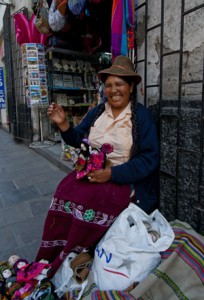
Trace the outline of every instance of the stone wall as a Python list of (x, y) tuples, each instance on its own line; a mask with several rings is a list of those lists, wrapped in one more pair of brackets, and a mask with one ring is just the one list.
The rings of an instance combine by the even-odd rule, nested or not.
[[(202, 82), (190, 84), (182, 84), (180, 89), (179, 83), (180, 59), (180, 54), (178, 53), (161, 57), (161, 27), (145, 32), (145, 20), (147, 20), (147, 28), (151, 28), (161, 22), (161, 0), (147, 0), (148, 8), (147, 15), (145, 15), (145, 6), (138, 10), (137, 15), (137, 60), (141, 61), (146, 58), (146, 70), (147, 85), (158, 85), (158, 87), (146, 88), (146, 102), (148, 106), (153, 106), (157, 107), (157, 117), (160, 129), (161, 156), (160, 169), (160, 210), (169, 221), (176, 218), (192, 225), (195, 229), (204, 234), (204, 175), (203, 156), (203, 145), (204, 134), (201, 129), (202, 122), (202, 113), (203, 87)], [(163, 54), (180, 50), (181, 40), (183, 43), (183, 60), (181, 81), (186, 82), (203, 80), (204, 27), (204, 7), (185, 15), (184, 20), (184, 29), (181, 33), (181, 1), (176, 0), (164, 1)], [(197, 6), (203, 4), (203, 0), (185, 0), (185, 12)], [(143, 84), (144, 86), (145, 63), (143, 62), (137, 64), (137, 71), (143, 78)], [(139, 102), (144, 103), (143, 95), (138, 92)], [(163, 61), (162, 78), (160, 72), (160, 64)], [(160, 95), (160, 89), (162, 81), (162, 95)], [(138, 5), (142, 4), (144, 0), (139, 0)], [(145, 45), (145, 36), (146, 34), (147, 45)], [(180, 104), (181, 110), (177, 110)]]
[(178, 219), (186, 222), (190, 224), (196, 229), (204, 234), (204, 219), (203, 176), (204, 168), (202, 160), (203, 152), (202, 146), (203, 138), (203, 133), (201, 127), (202, 120), (201, 109), (201, 99), (198, 97), (182, 97), (181, 102), (181, 108), (179, 113), (178, 108), (178, 100), (167, 100), (162, 101), (162, 105), (160, 117), (160, 135), (161, 149), (160, 182), (160, 211), (166, 216), (168, 220)]

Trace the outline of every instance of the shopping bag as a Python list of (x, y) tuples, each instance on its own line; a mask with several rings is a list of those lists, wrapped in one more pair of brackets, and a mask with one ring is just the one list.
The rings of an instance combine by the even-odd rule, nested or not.
[(49, 34), (51, 29), (48, 22), (48, 6), (47, 1), (43, 0), (38, 0), (37, 7), (37, 12), (34, 20), (34, 24), (38, 31), (43, 34)]
[(75, 290), (79, 291), (79, 294), (77, 298), (79, 300), (84, 290), (88, 283), (88, 280), (86, 279), (79, 283), (74, 275), (74, 271), (71, 264), (73, 260), (77, 257), (76, 253), (71, 252), (68, 255), (52, 279), (52, 283), (54, 284), (55, 288), (55, 292), (60, 299), (66, 292), (67, 292)]
[(140, 282), (156, 267), (157, 267), (161, 260), (160, 251), (164, 251), (170, 246), (174, 239), (174, 233), (171, 227), (167, 221), (157, 209), (152, 214), (148, 215), (136, 205), (131, 202), (128, 207), (121, 213), (105, 234), (96, 247), (94, 257), (92, 268), (95, 282), (100, 290), (123, 290), (127, 288), (133, 283)]

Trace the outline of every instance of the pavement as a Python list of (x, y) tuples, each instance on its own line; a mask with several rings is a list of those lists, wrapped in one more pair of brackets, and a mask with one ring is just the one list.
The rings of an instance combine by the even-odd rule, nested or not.
[(0, 261), (8, 260), (9, 256), (15, 254), (22, 258), (26, 259), (30, 262), (34, 261), (38, 249), (41, 241), (42, 233), (45, 219), (54, 191), (59, 183), (73, 168), (71, 163), (61, 159), (62, 148), (60, 143), (44, 148), (31, 148), (24, 143), (16, 142), (11, 135), (4, 129), (0, 128)]

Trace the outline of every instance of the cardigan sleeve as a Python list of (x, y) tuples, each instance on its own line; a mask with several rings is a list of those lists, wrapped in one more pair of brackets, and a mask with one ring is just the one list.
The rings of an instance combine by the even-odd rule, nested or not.
[(139, 145), (139, 150), (140, 152), (138, 156), (121, 165), (112, 167), (112, 181), (116, 183), (123, 184), (131, 184), (141, 180), (145, 178), (158, 168), (159, 162), (159, 151), (158, 134), (156, 125), (151, 114), (150, 110), (146, 108), (142, 105), (138, 103), (138, 123)]

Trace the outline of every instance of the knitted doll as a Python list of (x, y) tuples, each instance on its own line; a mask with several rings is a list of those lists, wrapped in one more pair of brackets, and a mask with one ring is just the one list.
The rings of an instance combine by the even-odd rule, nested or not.
[(108, 143), (104, 143), (100, 148), (92, 148), (88, 140), (84, 138), (81, 144), (81, 149), (79, 153), (78, 159), (75, 165), (75, 168), (77, 173), (76, 178), (79, 179), (85, 177), (90, 171), (97, 170), (105, 168), (107, 160), (107, 154), (111, 153), (113, 151), (113, 147), (109, 144)]
[[(14, 270), (16, 274), (23, 268), (27, 265), (28, 265), (28, 261), (26, 259), (20, 258), (18, 259), (17, 259), (13, 265)], [(11, 260), (11, 258), (8, 259)]]
[[(20, 268), (17, 272), (17, 281), (20, 282), (28, 283), (32, 284), (38, 282), (47, 277), (47, 273), (50, 267), (50, 264), (42, 262), (33, 262), (20, 267)], [(18, 262), (18, 266), (19, 268), (19, 264)]]
[(87, 168), (90, 158), (90, 149), (91, 147), (89, 142), (88, 139), (83, 139), (81, 144), (81, 148), (79, 153), (78, 158), (75, 164), (75, 168), (77, 173), (77, 179), (81, 178), (87, 175), (88, 171)]
[(0, 294), (6, 296), (10, 299), (12, 299), (13, 294), (14, 296), (15, 291), (19, 289), (22, 285), (21, 283), (16, 282), (16, 277), (14, 271), (8, 262), (1, 262), (0, 265)]
[(5, 286), (6, 295), (8, 295), (10, 300), (11, 299), (15, 300), (18, 299), (22, 299), (27, 298), (31, 299), (30, 296), (34, 291), (38, 285), (40, 285), (42, 280), (46, 279), (47, 275), (47, 272), (50, 266), (47, 262), (34, 262), (30, 263), (25, 259), (19, 258), (15, 261), (15, 257), (11, 257), (13, 258), (9, 258), (9, 262), (14, 261), (13, 270), (14, 270), (16, 275), (15, 277), (15, 281), (12, 286)]
[(13, 255), (9, 257), (8, 261), (9, 265), (13, 268), (13, 266), (16, 262), (16, 261), (20, 259), (21, 258), (17, 255)]

